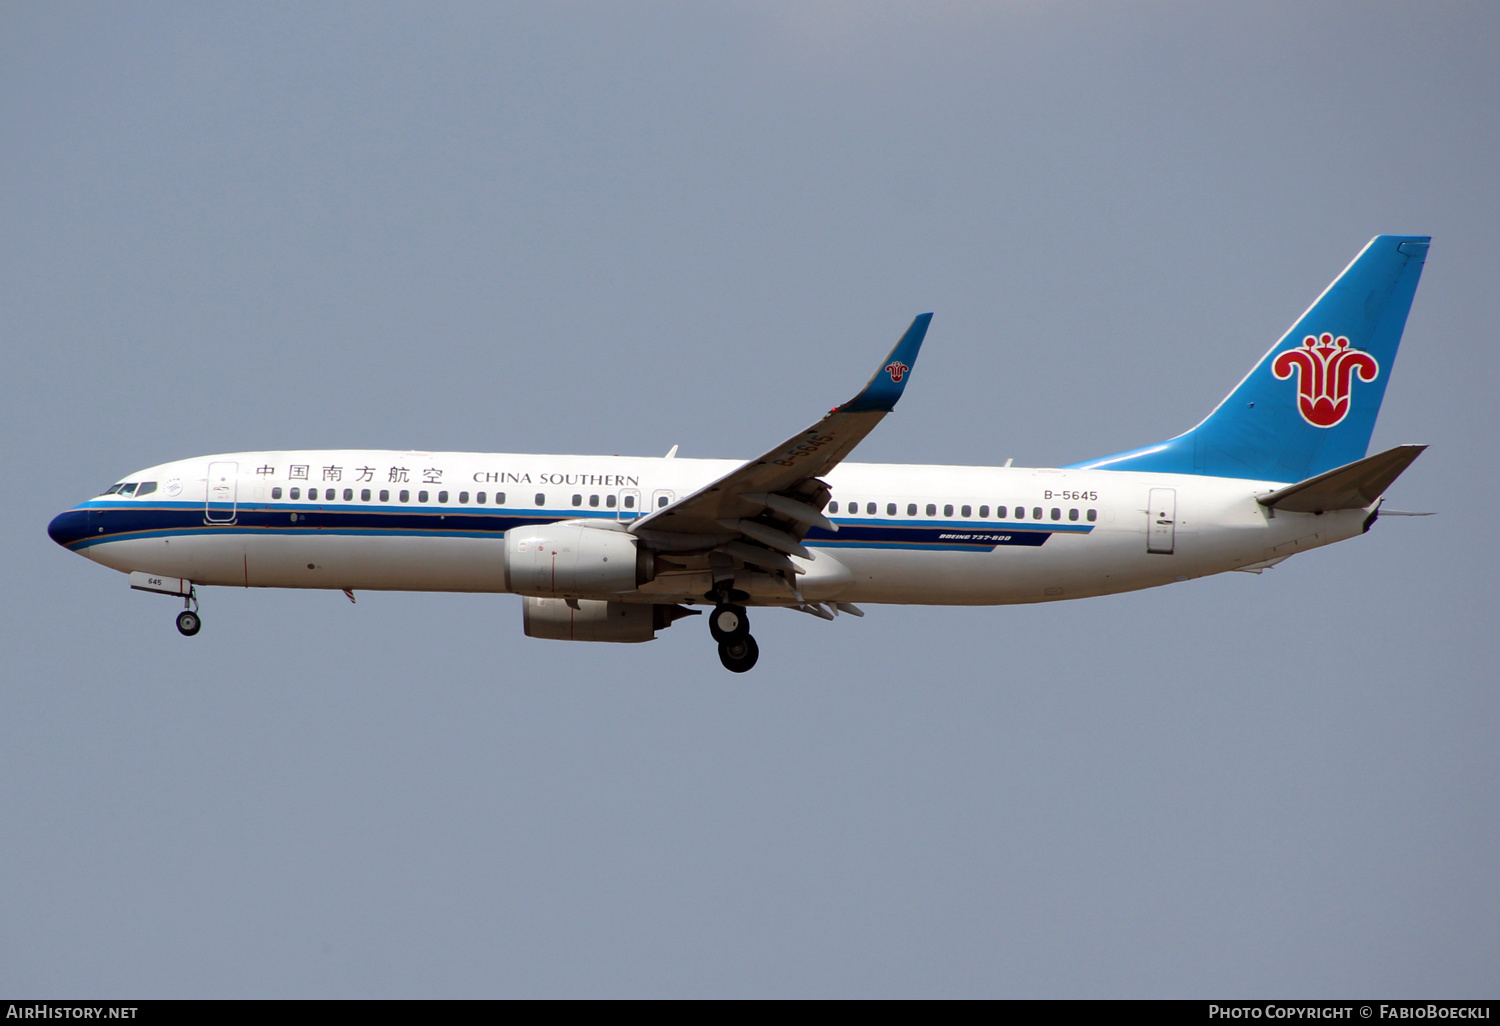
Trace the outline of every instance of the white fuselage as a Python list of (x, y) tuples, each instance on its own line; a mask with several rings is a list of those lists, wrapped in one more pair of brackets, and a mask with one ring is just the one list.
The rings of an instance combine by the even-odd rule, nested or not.
[[(76, 507), (79, 526), (69, 547), (111, 568), (185, 578), (202, 585), (369, 590), (504, 592), (503, 532), (511, 527), (565, 520), (630, 521), (693, 492), (741, 465), (729, 460), (343, 450), (240, 453), (179, 461), (143, 470), (126, 480), (157, 485), (145, 496), (105, 495)], [(871, 603), (1000, 604), (1068, 599), (1139, 589), (1270, 562), (1361, 533), (1368, 508), (1319, 514), (1274, 512), (1255, 501), (1282, 482), (1115, 471), (843, 463), (826, 475), (833, 494), (826, 512), (840, 532), (812, 531), (804, 542), (816, 554), (801, 582), (805, 599)], [(707, 571), (664, 567), (652, 582), (616, 601), (701, 602), (712, 584)], [(796, 604), (787, 589), (746, 573), (745, 585), (755, 603)]]

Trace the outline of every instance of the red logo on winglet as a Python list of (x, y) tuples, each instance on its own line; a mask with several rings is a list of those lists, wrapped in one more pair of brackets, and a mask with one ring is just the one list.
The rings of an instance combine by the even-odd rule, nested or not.
[(909, 366), (899, 361), (894, 361), (884, 368), (894, 383), (899, 383), (910, 369)]
[(1284, 380), (1296, 372), (1298, 376), (1298, 406), (1300, 414), (1308, 423), (1321, 428), (1331, 428), (1340, 423), (1351, 409), (1351, 379), (1357, 373), (1361, 381), (1373, 382), (1379, 374), (1378, 363), (1371, 354), (1351, 347), (1347, 337), (1325, 333), (1318, 336), (1306, 336), (1301, 347), (1281, 353), (1273, 363), (1272, 372), (1277, 379)]

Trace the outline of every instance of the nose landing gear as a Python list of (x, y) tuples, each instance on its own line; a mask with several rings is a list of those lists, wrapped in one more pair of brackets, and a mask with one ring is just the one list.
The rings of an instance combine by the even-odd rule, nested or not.
[(198, 612), (198, 605), (195, 587), (189, 586), (189, 590), (184, 599), (184, 609), (176, 616), (176, 626), (180, 633), (188, 638), (197, 634), (201, 628), (201, 618)]
[(129, 576), (131, 589), (183, 598), (184, 608), (176, 618), (176, 626), (181, 634), (188, 637), (196, 635), (201, 628), (201, 618), (198, 612), (198, 600), (195, 586), (190, 580), (153, 574), (141, 571), (132, 571)]

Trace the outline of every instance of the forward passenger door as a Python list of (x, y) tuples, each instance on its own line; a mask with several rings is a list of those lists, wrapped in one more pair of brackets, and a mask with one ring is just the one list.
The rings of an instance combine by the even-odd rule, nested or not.
[(209, 465), (207, 481), (207, 495), (205, 509), (205, 521), (209, 523), (234, 523), (237, 513), (237, 462), (214, 462)]

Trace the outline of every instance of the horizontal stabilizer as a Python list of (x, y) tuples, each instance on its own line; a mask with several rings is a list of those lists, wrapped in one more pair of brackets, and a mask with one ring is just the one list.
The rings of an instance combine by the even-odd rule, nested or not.
[(1397, 478), (1425, 449), (1426, 445), (1402, 445), (1329, 471), (1271, 493), (1257, 500), (1264, 506), (1283, 511), (1318, 513), (1336, 510), (1365, 508), (1374, 503)]

